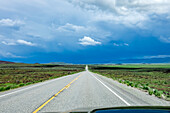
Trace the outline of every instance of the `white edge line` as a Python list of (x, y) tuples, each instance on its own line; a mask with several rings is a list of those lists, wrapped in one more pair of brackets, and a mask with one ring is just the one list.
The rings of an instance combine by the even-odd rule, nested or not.
[[(45, 82), (39, 83), (39, 84), (35, 84), (35, 85), (22, 89), (13, 92), (2, 95), (0, 95), (0, 98), (9, 95), (35, 87), (68, 77), (69, 76), (60, 77), (49, 81), (44, 81)], [(76, 73), (76, 74), (79, 74), (79, 73)], [(81, 72), (80, 72), (81, 73)], [(74, 75), (74, 74), (73, 74)]]
[(110, 88), (97, 78), (91, 73), (89, 72), (92, 76), (96, 79), (103, 85), (110, 91), (120, 99), (129, 106), (130, 106), (130, 104), (116, 93), (112, 90)]

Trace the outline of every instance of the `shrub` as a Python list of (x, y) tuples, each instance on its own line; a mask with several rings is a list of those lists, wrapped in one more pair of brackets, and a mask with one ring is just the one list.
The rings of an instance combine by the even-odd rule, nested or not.
[(168, 91), (164, 91), (164, 92), (167, 96), (169, 92)]
[(19, 86), (24, 86), (25, 84), (24, 83), (20, 83)]
[(167, 84), (166, 80), (164, 83), (165, 84)]
[(156, 88), (154, 91), (154, 94), (157, 94), (158, 92), (158, 90)]
[(139, 84), (137, 83), (136, 82), (135, 87), (138, 88)]
[(8, 90), (12, 87), (8, 86), (4, 88), (4, 90)]
[(129, 83), (128, 79), (126, 82), (127, 83)]
[(27, 85), (32, 84), (30, 83), (32, 82), (28, 82), (28, 83), (25, 84)]
[(144, 84), (147, 86), (150, 84), (148, 83)]
[(134, 83), (132, 81), (130, 84), (131, 87), (134, 87)]
[(0, 91), (4, 91), (4, 87), (0, 87)]
[(161, 97), (162, 94), (159, 90), (156, 96)]
[(157, 91), (161, 94), (163, 94), (163, 91)]
[(167, 95), (167, 98), (170, 98), (170, 95)]
[(15, 85), (12, 85), (11, 88), (17, 88), (19, 86)]
[(133, 82), (129, 82), (129, 84), (132, 88), (134, 85), (134, 83)]
[(128, 87), (130, 85), (130, 82), (127, 80), (126, 79), (125, 84), (127, 84)]
[(19, 84), (15, 86), (17, 87), (17, 88), (21, 86)]
[(155, 90), (154, 93), (155, 96), (160, 97), (162, 96), (160, 95), (164, 93), (161, 91)]
[(144, 84), (143, 89), (148, 90), (149, 90), (149, 87), (145, 85)]
[(129, 85), (133, 84), (131, 83), (133, 82), (129, 82)]
[(126, 84), (126, 81), (123, 81), (124, 84)]
[(152, 95), (154, 93), (152, 88), (149, 88), (149, 95)]

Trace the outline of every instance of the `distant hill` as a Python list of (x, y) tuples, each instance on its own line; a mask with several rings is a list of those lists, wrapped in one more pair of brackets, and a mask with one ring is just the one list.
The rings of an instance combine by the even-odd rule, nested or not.
[(14, 62), (5, 61), (1, 61), (0, 59), (0, 64), (13, 64)]

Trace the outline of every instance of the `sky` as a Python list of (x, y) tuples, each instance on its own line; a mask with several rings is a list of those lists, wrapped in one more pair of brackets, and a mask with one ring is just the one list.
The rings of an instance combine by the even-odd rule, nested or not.
[(27, 63), (39, 63), (60, 62), (64, 62), (77, 64), (100, 63), (170, 63), (170, 0), (0, 0), (0, 60)]

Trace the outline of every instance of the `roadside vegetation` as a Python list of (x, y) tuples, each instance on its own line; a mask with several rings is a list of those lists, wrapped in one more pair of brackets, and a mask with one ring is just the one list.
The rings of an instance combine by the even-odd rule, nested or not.
[(102, 75), (113, 79), (119, 81), (120, 83), (127, 84), (127, 86), (129, 86), (141, 89), (148, 92), (149, 95), (154, 95), (160, 98), (163, 98), (167, 100), (170, 100), (170, 64), (159, 64), (161, 65), (155, 64), (132, 64), (129, 64), (125, 65), (93, 65), (89, 66), (89, 70), (91, 70), (91, 71)]
[(43, 64), (0, 64), (0, 91), (3, 91), (11, 89), (20, 87), (31, 84), (40, 82), (51, 79), (61, 77), (66, 75), (73, 74), (78, 72), (83, 71), (85, 66), (81, 65), (61, 65)]

